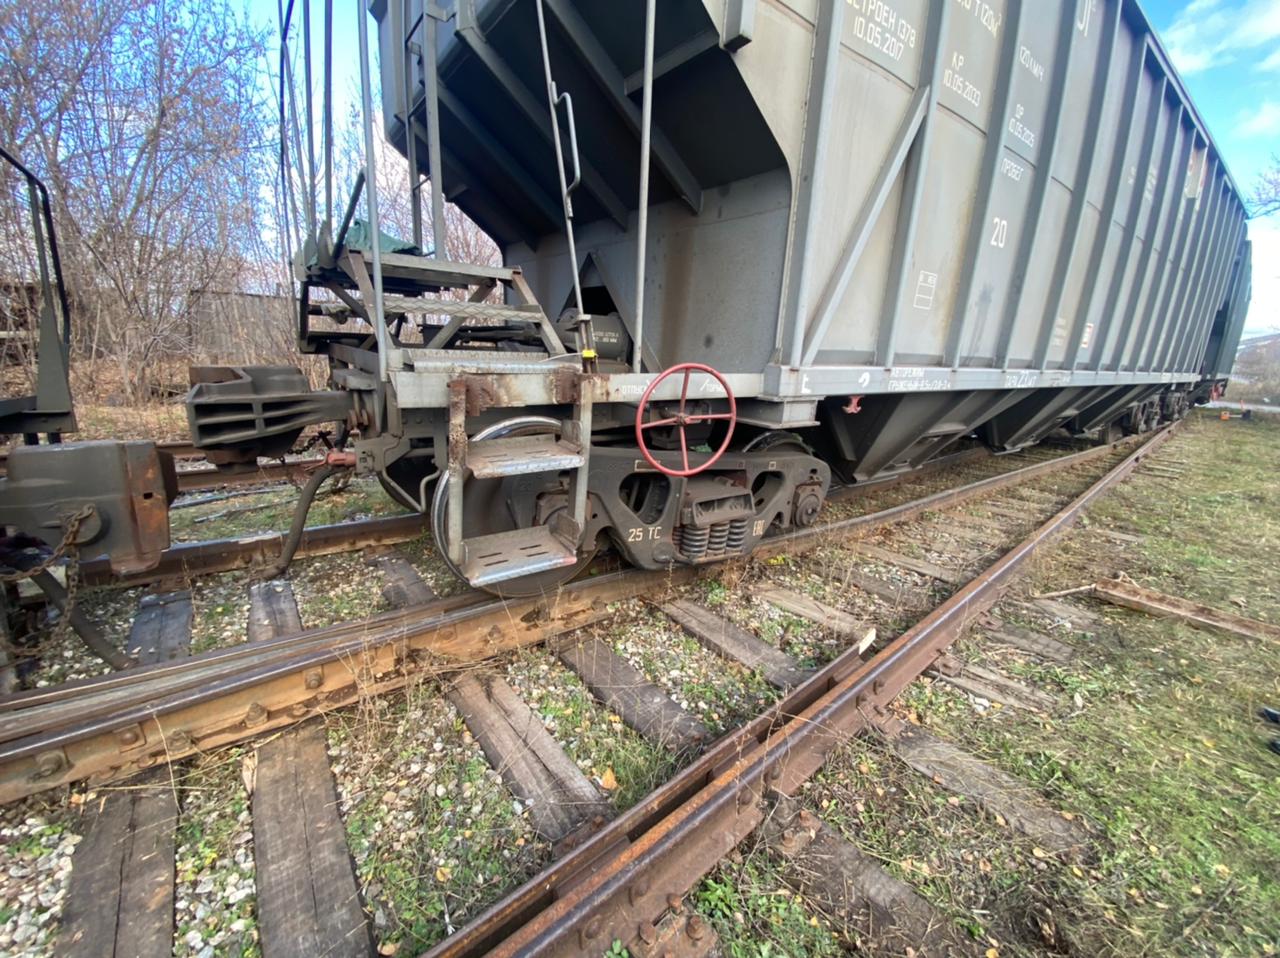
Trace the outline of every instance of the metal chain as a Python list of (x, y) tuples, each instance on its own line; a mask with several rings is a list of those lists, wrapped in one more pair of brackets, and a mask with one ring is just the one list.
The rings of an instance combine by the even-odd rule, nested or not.
[(54, 629), (52, 637), (55, 642), (61, 642), (66, 638), (71, 628), (71, 621), (75, 606), (80, 578), (79, 547), (71, 543), (65, 550), (67, 559), (65, 578), (65, 588), (66, 596), (64, 606), (60, 613)]
[(52, 634), (52, 640), (57, 641), (64, 639), (69, 629), (76, 598), (80, 576), (79, 548), (76, 544), (81, 525), (94, 514), (94, 506), (89, 503), (63, 517), (64, 533), (59, 543), (49, 556), (31, 568), (10, 573), (0, 573), (0, 583), (16, 582), (48, 571), (63, 558), (67, 558), (65, 581), (66, 597), (64, 607), (60, 612)]
[(318, 430), (311, 438), (302, 445), (291, 450), (292, 454), (298, 455), (306, 452), (313, 448), (318, 444), (322, 444), (328, 449), (333, 448), (328, 430)]
[(28, 569), (7, 573), (0, 573), (0, 583), (13, 583), (34, 576), (51, 568), (66, 555), (75, 551), (74, 544), (82, 524), (94, 514), (94, 505), (87, 504), (63, 517), (64, 533), (59, 543), (49, 555), (37, 565)]

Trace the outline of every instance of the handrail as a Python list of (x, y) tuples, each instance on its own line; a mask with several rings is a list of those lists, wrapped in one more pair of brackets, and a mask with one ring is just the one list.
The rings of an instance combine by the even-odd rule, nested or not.
[(335, 258), (344, 244), (359, 201), (360, 196), (365, 184), (365, 172), (362, 168), (357, 174), (351, 197), (346, 209), (337, 234), (334, 239), (330, 257)]
[(638, 192), (635, 315), (635, 343), (632, 361), (633, 373), (642, 373), (647, 229), (649, 192), (653, 89), (656, 0), (646, 0), (642, 75), (641, 154)]
[(573, 179), (565, 186), (566, 193), (572, 193), (581, 182), (581, 169), (572, 97), (568, 91), (561, 91), (556, 99), (556, 103), (564, 103), (569, 132), (571, 155), (573, 163)]
[(368, 41), (367, 12), (360, 1), (358, 21), (359, 62), (361, 94), (361, 114), (365, 146), (366, 200), (370, 232), (372, 236), (371, 249), (372, 275), (374, 299), (371, 318), (378, 347), (378, 371), (380, 381), (385, 382), (389, 379), (388, 352), (390, 341), (385, 321), (384, 298), (384, 281), (381, 262), (381, 236), (378, 203), (376, 161), (373, 125), (372, 90)]

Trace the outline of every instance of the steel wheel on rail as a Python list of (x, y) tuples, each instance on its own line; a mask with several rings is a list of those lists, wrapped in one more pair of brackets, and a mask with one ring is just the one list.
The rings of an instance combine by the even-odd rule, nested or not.
[[(537, 473), (526, 475), (489, 479), (467, 478), (464, 499), (463, 531), (465, 538), (510, 531), (535, 524), (539, 495), (554, 493), (560, 488), (559, 477), (553, 473)], [(585, 570), (598, 551), (593, 547), (580, 553), (574, 565), (496, 583), (481, 588), (496, 595), (511, 598), (535, 596), (553, 591)], [(560, 425), (559, 420), (542, 416), (522, 416), (506, 420), (482, 429), (470, 438), (474, 441), (558, 432)], [(442, 559), (456, 577), (465, 582), (466, 578), (461, 569), (449, 559), (445, 547), (448, 510), (448, 475), (443, 472), (436, 482), (430, 513), (431, 530)], [(544, 523), (563, 506), (554, 508), (537, 524)]]

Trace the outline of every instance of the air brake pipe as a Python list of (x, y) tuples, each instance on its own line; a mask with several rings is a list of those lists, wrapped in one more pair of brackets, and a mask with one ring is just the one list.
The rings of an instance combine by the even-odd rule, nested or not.
[(642, 372), (645, 266), (650, 160), (650, 149), (655, 21), (655, 0), (646, 0), (644, 57), (643, 63), (640, 174), (639, 189), (636, 281), (635, 340), (633, 355), (633, 372), (638, 373)]
[(281, 554), (277, 562), (265, 572), (265, 578), (272, 579), (283, 575), (290, 564), (297, 550), (306, 527), (306, 522), (309, 510), (320, 487), (328, 478), (341, 469), (354, 467), (355, 457), (353, 453), (338, 452), (329, 454), (324, 464), (315, 471), (302, 489), (299, 500), (294, 511), (289, 532), (283, 543)]

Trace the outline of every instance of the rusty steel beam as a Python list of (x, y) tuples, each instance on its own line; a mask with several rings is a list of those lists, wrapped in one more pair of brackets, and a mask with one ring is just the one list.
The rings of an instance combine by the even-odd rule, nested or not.
[[(319, 641), (327, 630), (310, 630), (294, 638), (312, 640), (309, 647), (280, 658), (271, 658), (156, 698), (143, 693), (111, 710), (95, 709), (93, 717), (0, 744), (0, 802), (11, 801), (33, 792), (79, 780), (107, 780), (293, 724), (317, 714), (401, 687), (409, 676), (439, 673), (543, 640), (611, 615), (601, 593), (618, 598), (657, 592), (669, 578), (665, 572), (629, 573), (603, 577), (552, 597), (508, 602), (493, 600), (460, 611), (413, 616), (402, 613), (389, 627), (371, 632), (349, 623), (340, 642)], [(26, 709), (13, 718), (26, 718)]]
[(938, 658), (972, 621), (990, 608), (1023, 565), (1043, 544), (1069, 526), (1086, 506), (1125, 476), (1169, 437), (1172, 425), (1160, 431), (1043, 525), (872, 659), (864, 662), (853, 649), (846, 652), (776, 705), (740, 729), (726, 735), (701, 758), (588, 840), (584, 845), (481, 914), (466, 927), (428, 952), (429, 958), (460, 958), (477, 954), (537, 956), (572, 955), (603, 948), (615, 938), (630, 944), (644, 939), (673, 902), (686, 895), (721, 858), (744, 840), (768, 813), (773, 794), (791, 795), (842, 741), (878, 722), (893, 699)]
[[(178, 544), (164, 551), (157, 566), (145, 571), (124, 575), (115, 575), (105, 559), (87, 560), (81, 564), (81, 581), (89, 585), (129, 587), (167, 579), (188, 579), (203, 575), (266, 565), (279, 557), (285, 533), (269, 532), (237, 538)], [(305, 531), (294, 558), (305, 558), (351, 551), (371, 546), (396, 544), (412, 540), (425, 533), (428, 527), (424, 517), (418, 514), (405, 514), (311, 527)]]
[(313, 470), (324, 464), (324, 458), (308, 458), (294, 461), (269, 461), (258, 464), (255, 468), (241, 471), (222, 471), (211, 465), (177, 471), (179, 492), (189, 492), (223, 487), (275, 483), (304, 479)]
[[(154, 764), (245, 739), (404, 685), (410, 675), (442, 673), (576, 629), (607, 617), (611, 602), (635, 596), (652, 596), (701, 574), (701, 566), (649, 572), (630, 569), (569, 584), (550, 596), (520, 600), (478, 600), (474, 593), (363, 621), (308, 631), (271, 645), (220, 650), (135, 674), (83, 680), (69, 693), (46, 689), (21, 696), (0, 714), (0, 803), (77, 780), (101, 781), (131, 774)], [(1111, 452), (1111, 447), (1098, 447), (874, 513), (766, 540), (755, 555), (795, 554), (834, 537), (853, 535), (1056, 470), (1080, 464)], [(351, 524), (321, 527), (336, 551), (348, 547)]]

